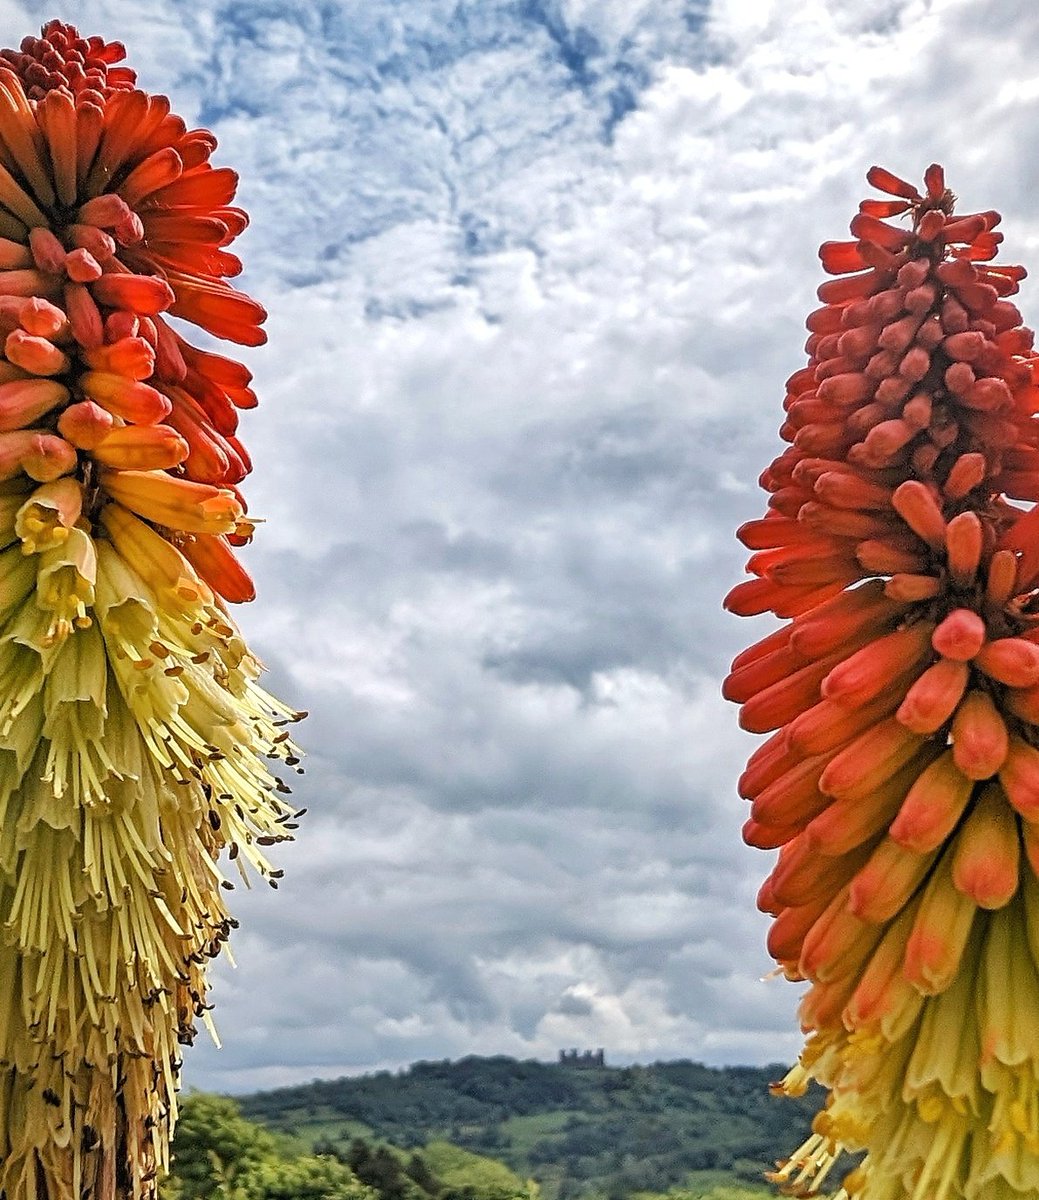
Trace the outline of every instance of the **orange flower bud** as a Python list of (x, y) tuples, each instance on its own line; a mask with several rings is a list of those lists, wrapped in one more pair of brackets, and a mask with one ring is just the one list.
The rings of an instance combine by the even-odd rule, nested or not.
[(893, 841), (918, 854), (924, 854), (941, 846), (954, 830), (972, 794), (974, 781), (958, 769), (951, 751), (946, 751), (922, 772), (910, 788), (900, 809), (888, 832)]
[(1008, 750), (1008, 732), (1004, 722), (988, 693), (975, 690), (968, 693), (954, 716), (951, 731), (954, 759), (958, 768), (971, 779), (980, 780), (989, 778), (999, 770), (1006, 758)]
[(931, 653), (930, 639), (935, 627), (930, 622), (920, 622), (872, 641), (833, 668), (822, 681), (821, 696), (848, 706), (866, 703), (883, 691), (893, 675), (911, 671), (922, 663)]
[(136, 381), (145, 380), (152, 376), (155, 366), (155, 351), (142, 337), (130, 336), (88, 350), (83, 355), (83, 359), (94, 371), (115, 374)]
[(36, 296), (53, 297), (59, 289), (55, 278), (32, 268), (31, 269), (0, 271), (0, 296), (32, 297)]
[(110, 413), (92, 401), (82, 401), (66, 408), (58, 419), (58, 429), (62, 436), (78, 449), (91, 450), (100, 443), (113, 427), (114, 421)]
[(81, 247), (72, 251), (67, 255), (64, 265), (69, 278), (74, 282), (82, 284), (92, 283), (101, 278), (103, 271), (102, 266), (87, 249)]
[(1007, 756), (999, 770), (999, 780), (1008, 801), (1026, 821), (1039, 822), (1039, 749), (1035, 748), (1018, 736), (1011, 736)]
[[(839, 579), (842, 583), (854, 581), (857, 573), (854, 557), (846, 553), (820, 556), (806, 551), (796, 554), (790, 552), (780, 556), (774, 551), (769, 551), (771, 563), (763, 573), (772, 581), (780, 586), (789, 587), (823, 584)], [(751, 569), (757, 569), (757, 564), (752, 562)]]
[[(796, 588), (784, 588), (767, 579), (756, 579), (742, 583), (731, 589), (724, 602), (726, 610), (737, 615), (756, 615), (770, 610), (781, 611), (789, 617), (816, 606), (819, 601), (819, 588), (815, 586)], [(841, 591), (841, 585), (835, 584), (832, 591)]]
[(244, 603), (255, 599), (255, 587), (250, 577), (238, 561), (226, 539), (210, 535), (196, 534), (181, 542), (181, 550), (201, 578), (226, 600), (235, 603)]
[(941, 591), (941, 582), (937, 577), (928, 575), (895, 573), (884, 585), (885, 594), (893, 600), (905, 604), (931, 599), (939, 595)]
[(856, 874), (868, 858), (872, 845), (868, 843), (840, 856), (821, 856), (811, 847), (804, 833), (784, 845), (778, 862), (769, 879), (766, 897), (771, 904), (777, 904), (782, 907), (807, 905), (823, 896), (833, 896)]
[(19, 323), (27, 333), (52, 340), (64, 335), (68, 329), (68, 321), (66, 315), (59, 307), (40, 297), (34, 297), (21, 304), (19, 312)]
[(71, 330), (76, 341), (81, 347), (88, 348), (99, 346), (103, 340), (103, 325), (101, 315), (96, 303), (85, 286), (72, 282), (64, 288), (65, 303)]
[(1013, 594), (1017, 573), (1017, 564), (1014, 554), (1008, 550), (1000, 550), (993, 555), (989, 565), (985, 596), (986, 603), (995, 608), (1004, 606)]
[(35, 422), (46, 413), (67, 402), (69, 395), (68, 389), (56, 381), (39, 379), (29, 379), (0, 384), (0, 432), (20, 429)]
[(1017, 891), (1019, 880), (1019, 839), (1016, 818), (999, 785), (991, 784), (982, 790), (957, 837), (952, 859), (952, 878), (956, 888), (983, 909), (997, 909), (1006, 905)]
[(1007, 691), (1004, 696), (1004, 704), (1008, 711), (1015, 716), (1032, 724), (1039, 724), (1039, 685), (1024, 689)]
[[(168, 421), (184, 438), (189, 447), (189, 455), (184, 466), (186, 476), (197, 481), (218, 484), (239, 482), (246, 474), (246, 468), (232, 445), (213, 426), (204, 410), (181, 388), (171, 387), (168, 392), (173, 405)], [(768, 572), (769, 577), (781, 582), (787, 582), (776, 567)]]
[(906, 1024), (914, 1019), (924, 1000), (903, 973), (906, 944), (918, 907), (914, 903), (891, 924), (866, 967), (846, 1007), (844, 1018), (856, 1028), (886, 1027), (887, 1036), (894, 1037), (891, 1023)]
[(897, 713), (897, 719), (907, 728), (918, 734), (934, 733), (950, 719), (962, 699), (970, 674), (967, 664), (956, 660), (943, 658), (923, 672), (909, 689)]
[(862, 512), (834, 507), (812, 500), (803, 504), (798, 513), (797, 521), (815, 532), (834, 536), (860, 538), (882, 537), (892, 529), (892, 523), (889, 517), (875, 512)]
[(933, 548), (937, 549), (944, 546), (946, 524), (933, 494), (924, 484), (916, 480), (909, 480), (899, 486), (893, 493), (892, 502), (894, 508), (916, 534)]
[(905, 573), (910, 574), (924, 572), (928, 565), (928, 556), (911, 545), (906, 539), (891, 537), (883, 539), (870, 539), (859, 543), (855, 557), (864, 569), (872, 573), (887, 574)]
[(892, 718), (880, 723), (857, 738), (833, 757), (820, 782), (822, 790), (838, 798), (853, 800), (864, 799), (877, 787), (884, 783), (913, 758), (924, 744), (924, 740), (907, 730), (896, 719)]
[(924, 995), (937, 995), (944, 991), (953, 980), (968, 940), (977, 910), (974, 900), (957, 890), (952, 879), (951, 856), (946, 853), (925, 888), (920, 906), (906, 944), (904, 971), (905, 979)]
[(152, 424), (160, 421), (169, 415), (172, 406), (168, 398), (150, 385), (105, 372), (92, 371), (84, 374), (77, 381), (85, 394), (116, 416), (136, 424)]
[(826, 911), (816, 922), (805, 937), (798, 965), (800, 972), (805, 978), (824, 983), (857, 975), (864, 961), (879, 941), (881, 931), (852, 914), (848, 907), (846, 894), (842, 891), (835, 897)]
[(861, 477), (845, 471), (831, 471), (822, 474), (815, 483), (814, 490), (819, 499), (825, 503), (837, 508), (879, 510), (891, 508), (891, 491), (882, 485), (871, 483)]
[(165, 425), (113, 427), (92, 449), (92, 454), (96, 461), (104, 466), (124, 470), (160, 470), (175, 467), (187, 457), (189, 449), (184, 439), (174, 430)]
[[(866, 178), (871, 185), (878, 190), (894, 196), (906, 198), (910, 200), (920, 200), (920, 195), (917, 189), (911, 184), (884, 168), (874, 165), (869, 168)], [(904, 211), (905, 206), (901, 206), (896, 211)]]
[(150, 315), (165, 311), (175, 302), (174, 294), (168, 283), (158, 277), (127, 274), (106, 274), (92, 283), (90, 288), (97, 303), (132, 311), (141, 314)]
[(969, 511), (960, 514), (949, 522), (946, 536), (947, 554), (950, 574), (958, 587), (967, 587), (972, 583), (977, 572), (981, 556), (983, 536), (980, 520), (975, 513)]
[(770, 825), (759, 821), (752, 817), (744, 823), (742, 830), (743, 841), (749, 846), (765, 850), (777, 849), (787, 844), (801, 832), (802, 824)]
[(61, 273), (64, 269), (66, 254), (65, 248), (49, 228), (40, 226), (29, 231), (29, 247), (36, 265), (42, 271), (53, 273)]
[(862, 374), (853, 373), (837, 375), (826, 379), (818, 384), (817, 393), (819, 398), (833, 404), (840, 406), (861, 402), (871, 395), (873, 390), (870, 381)]
[[(920, 772), (922, 761), (892, 755), (880, 768), (867, 768), (865, 776), (872, 781), (869, 787), (847, 786), (839, 797), (808, 824), (804, 836), (813, 850), (828, 856), (840, 855), (871, 841), (888, 826), (902, 804), (908, 788)], [(820, 791), (832, 793), (832, 785), (828, 785), (828, 775), (833, 765), (833, 761), (820, 778)], [(880, 735), (872, 731), (858, 740), (863, 741), (873, 736), (879, 742)]]
[(30, 251), (27, 246), (20, 242), (13, 241), (8, 238), (0, 237), (0, 270), (23, 268), (31, 268), (33, 264), (33, 259)]
[(853, 272), (863, 269), (867, 265), (863, 259), (857, 241), (845, 242), (832, 242), (824, 242), (819, 249), (819, 254), (824, 270), (831, 274), (840, 274)]
[(824, 700), (801, 714), (788, 724), (785, 729), (788, 746), (793, 752), (809, 755), (818, 755), (835, 750), (892, 713), (905, 682), (905, 675), (899, 675), (870, 703), (849, 708), (839, 701)]
[(819, 779), (827, 761), (824, 755), (802, 760), (764, 787), (753, 799), (752, 816), (755, 821), (773, 826), (805, 824), (831, 803), (830, 797), (819, 791)]
[(723, 685), (723, 697), (730, 701), (742, 704), (764, 689), (782, 680), (805, 664), (805, 660), (791, 649), (789, 643), (789, 630), (783, 629), (783, 644), (773, 652), (765, 655), (730, 673)]
[(77, 460), (74, 448), (61, 438), (29, 429), (0, 433), (0, 480), (12, 479), (21, 471), (38, 482), (50, 482), (66, 474), (75, 467)]
[(986, 466), (984, 456), (978, 453), (967, 453), (958, 458), (951, 468), (944, 486), (944, 490), (949, 499), (960, 500), (983, 482), (986, 472)]
[(67, 371), (70, 365), (69, 359), (62, 351), (46, 338), (34, 336), (21, 329), (16, 329), (7, 336), (4, 348), (4, 353), (9, 361), (36, 375), (49, 376)]
[(811, 663), (755, 694), (741, 708), (739, 718), (740, 727), (751, 733), (764, 733), (780, 727), (817, 703), (820, 697), (820, 685), (837, 660), (835, 655), (817, 662)]
[(152, 154), (139, 163), (120, 185), (118, 191), (128, 207), (137, 205), (141, 200), (180, 177), (184, 167), (183, 161), (178, 153), (171, 147), (166, 147)]
[(68, 237), (77, 249), (84, 249), (98, 262), (107, 262), (116, 252), (116, 245), (114, 239), (95, 226), (73, 223), (67, 227), (66, 232)]
[[(729, 670), (734, 674), (762, 659), (769, 656), (789, 643), (790, 631), (789, 627), (781, 627), (735, 656)], [(736, 701), (742, 703), (746, 696)], [(756, 689), (752, 689), (748, 694), (752, 694)]]
[(876, 924), (882, 924), (898, 914), (905, 906), (927, 874), (937, 855), (937, 850), (926, 853), (915, 853), (889, 836), (881, 841), (867, 862), (851, 881), (848, 899), (849, 911), (863, 920)]
[(835, 651), (853, 639), (864, 629), (879, 630), (903, 612), (905, 606), (886, 597), (880, 581), (872, 580), (856, 588), (843, 592), (795, 621), (790, 633), (790, 646), (805, 659), (822, 657)]
[(77, 215), (81, 223), (102, 228), (111, 228), (124, 221), (131, 211), (128, 204), (116, 193), (104, 193), (91, 198), (80, 206)]
[(745, 799), (753, 799), (765, 787), (801, 761), (801, 756), (790, 751), (788, 747), (785, 732), (781, 730), (759, 746), (751, 756), (746, 769), (741, 776), (737, 784), (738, 794)]
[(932, 640), (933, 647), (938, 653), (946, 658), (965, 662), (975, 657), (986, 639), (986, 630), (984, 621), (978, 614), (968, 609), (960, 608), (950, 613), (935, 629)]
[(983, 672), (991, 678), (1010, 687), (1023, 688), (1039, 684), (1039, 645), (1021, 638), (1004, 638), (986, 643), (977, 654), (974, 663)]

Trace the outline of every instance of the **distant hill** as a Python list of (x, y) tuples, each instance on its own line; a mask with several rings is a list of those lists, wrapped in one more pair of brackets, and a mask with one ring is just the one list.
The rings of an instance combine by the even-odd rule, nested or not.
[(731, 1180), (760, 1184), (762, 1173), (803, 1141), (822, 1094), (797, 1100), (771, 1098), (767, 1087), (785, 1068), (712, 1068), (685, 1060), (626, 1067), (520, 1061), (507, 1057), (470, 1057), (457, 1061), (420, 1062), (403, 1071), (312, 1083), (239, 1098), (243, 1114), (291, 1137), (300, 1149), (345, 1152), (354, 1137), (382, 1140), (401, 1147), (418, 1147), (439, 1139), (496, 1158), (522, 1176), (540, 1182), (546, 1200), (599, 1196), (619, 1200), (636, 1192), (662, 1192), (700, 1182)]

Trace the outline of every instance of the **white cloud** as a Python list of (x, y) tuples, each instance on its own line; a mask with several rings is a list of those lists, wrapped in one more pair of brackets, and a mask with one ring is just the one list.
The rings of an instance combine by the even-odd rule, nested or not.
[[(241, 1089), (467, 1052), (553, 1056), (560, 1045), (603, 1046), (616, 1058), (701, 1057), (714, 1062), (771, 1061), (794, 1054), (796, 989), (765, 975), (764, 920), (752, 907), (768, 858), (740, 847), (735, 780), (751, 745), (716, 692), (728, 658), (761, 627), (721, 616), (720, 599), (743, 566), (731, 530), (764, 507), (753, 482), (775, 451), (783, 379), (801, 364), (802, 323), (818, 285), (817, 243), (843, 234), (874, 160), (915, 178), (937, 157), (967, 206), (1005, 210), (1010, 259), (1039, 253), (1035, 155), (1039, 13), (1028, 0), (893, 0), (877, 5), (595, 0), (474, 5), (386, 0), (346, 7), (200, 0), (187, 13), (151, 0), (81, 0), (79, 26), (127, 41), (144, 85), (169, 92), (188, 117), (212, 122), (255, 220), (243, 243), (248, 285), (271, 309), (269, 348), (251, 354), (262, 403), (242, 424), (258, 467), (247, 494), (269, 521), (249, 555), (261, 596), (241, 620), (273, 667), (273, 684), (314, 714), (301, 733), (312, 754), (299, 799), (310, 807), (280, 890), (239, 897), (238, 973), (217, 969), (221, 1053), (200, 1045), (187, 1058), (188, 1083)], [(10, 8), (12, 44), (50, 5), (24, 0)]]

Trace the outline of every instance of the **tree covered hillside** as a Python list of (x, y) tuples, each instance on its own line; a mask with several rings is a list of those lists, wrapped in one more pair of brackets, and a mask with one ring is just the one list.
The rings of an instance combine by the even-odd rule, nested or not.
[(568, 1200), (583, 1196), (627, 1197), (637, 1192), (663, 1192), (705, 1179), (760, 1183), (762, 1173), (803, 1140), (819, 1101), (774, 1099), (767, 1088), (783, 1068), (712, 1068), (686, 1061), (618, 1068), (470, 1057), (456, 1062), (420, 1062), (405, 1071), (326, 1081), (241, 1098), (242, 1113), (292, 1138), (299, 1148), (347, 1159), (354, 1138), (378, 1139), (406, 1149), (441, 1140), (501, 1160), (520, 1177), (538, 1180), (547, 1200)]
[(431, 1143), (420, 1152), (403, 1150), (354, 1138), (345, 1150), (330, 1148), (318, 1153), (300, 1153), (291, 1138), (270, 1131), (244, 1118), (231, 1098), (195, 1093), (185, 1099), (174, 1142), (171, 1174), (161, 1185), (162, 1200), (540, 1200), (537, 1184), (519, 1178), (503, 1164), (446, 1143)]

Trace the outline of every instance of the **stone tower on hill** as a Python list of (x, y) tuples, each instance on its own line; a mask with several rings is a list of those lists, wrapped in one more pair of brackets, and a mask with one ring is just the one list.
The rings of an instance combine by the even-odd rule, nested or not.
[(604, 1049), (600, 1048), (594, 1051), (589, 1050), (579, 1051), (575, 1049), (564, 1049), (559, 1051), (559, 1064), (568, 1067), (584, 1068), (605, 1066)]

